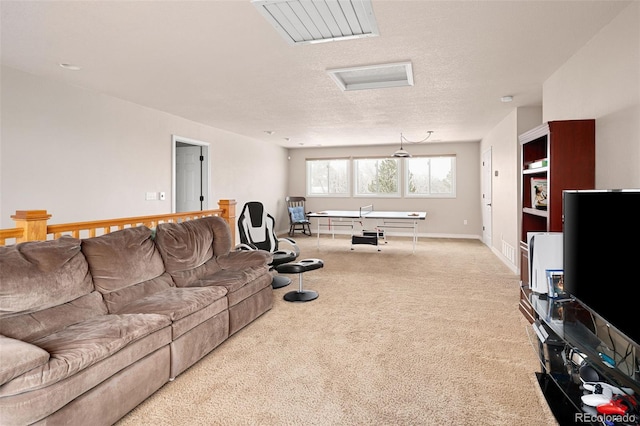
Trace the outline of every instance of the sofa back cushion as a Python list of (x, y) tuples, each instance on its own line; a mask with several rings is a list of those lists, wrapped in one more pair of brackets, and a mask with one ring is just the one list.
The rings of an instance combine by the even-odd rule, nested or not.
[(108, 307), (110, 313), (116, 313), (123, 307), (131, 302), (147, 295), (162, 291), (174, 285), (170, 275), (166, 273), (163, 261), (152, 238), (152, 230), (144, 226), (138, 226), (117, 231), (97, 237), (84, 239), (82, 243), (82, 250), (88, 262), (96, 289), (102, 294)]
[(213, 274), (221, 269), (215, 261), (215, 257), (228, 254), (231, 248), (231, 237), (229, 225), (222, 218), (213, 216), (177, 223), (163, 223), (158, 225), (156, 233), (156, 244), (164, 262), (166, 270), (170, 273), (178, 287), (187, 287), (192, 285), (201, 278)]
[(0, 319), (11, 316), (39, 311), (74, 300), (93, 291), (93, 285), (88, 264), (81, 250), (81, 240), (72, 237), (64, 236), (55, 240), (26, 242), (13, 245), (0, 247), (0, 313)]
[(0, 318), (0, 334), (9, 337), (27, 342), (31, 342), (59, 331), (71, 325), (83, 322), (94, 317), (107, 314), (107, 308), (101, 294), (97, 290), (73, 300), (62, 304), (38, 311)]

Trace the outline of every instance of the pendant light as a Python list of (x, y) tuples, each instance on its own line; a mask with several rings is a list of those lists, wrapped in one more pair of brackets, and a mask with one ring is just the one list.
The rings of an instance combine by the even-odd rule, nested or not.
[(432, 135), (433, 131), (428, 131), (426, 136), (423, 140), (415, 142), (408, 141), (407, 139), (403, 137), (402, 132), (400, 135), (401, 144), (400, 149), (394, 152), (392, 156), (392, 157), (401, 158), (407, 158), (411, 157), (411, 154), (403, 148), (403, 142), (405, 141), (413, 143), (421, 143), (426, 141)]
[(392, 156), (395, 157), (400, 158), (404, 158), (411, 157), (411, 154), (404, 149), (403, 146), (403, 139), (402, 132), (400, 136), (401, 141), (401, 145), (399, 150), (395, 151)]

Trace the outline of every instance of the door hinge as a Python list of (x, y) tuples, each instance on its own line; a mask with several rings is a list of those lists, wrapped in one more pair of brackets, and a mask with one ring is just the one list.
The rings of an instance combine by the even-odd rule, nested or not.
[(200, 199), (201, 202), (204, 201), (204, 195), (203, 197), (201, 194)]
[(200, 161), (203, 162), (204, 160), (204, 156), (201, 155), (200, 157)]

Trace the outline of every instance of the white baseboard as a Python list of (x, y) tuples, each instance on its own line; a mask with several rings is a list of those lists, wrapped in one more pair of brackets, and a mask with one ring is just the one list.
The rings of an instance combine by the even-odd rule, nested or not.
[(503, 255), (501, 251), (493, 247), (489, 247), (492, 251), (498, 258), (500, 260), (511, 270), (516, 274), (519, 274), (519, 268), (510, 261), (507, 257)]

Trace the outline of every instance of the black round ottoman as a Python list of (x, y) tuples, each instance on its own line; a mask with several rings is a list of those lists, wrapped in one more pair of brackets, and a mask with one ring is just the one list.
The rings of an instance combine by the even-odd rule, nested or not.
[[(290, 262), (296, 259), (298, 255), (296, 252), (289, 250), (278, 250), (273, 253), (273, 259), (271, 264), (272, 268), (277, 270), (277, 266), (285, 263)], [(276, 289), (287, 286), (291, 283), (291, 278), (275, 275), (272, 280), (272, 288)]]
[(291, 302), (304, 302), (313, 300), (317, 298), (318, 294), (316, 291), (303, 289), (303, 273), (324, 267), (322, 259), (304, 259), (298, 262), (282, 264), (275, 267), (278, 273), (289, 274), (298, 274), (299, 280), (299, 289), (296, 291), (290, 291), (284, 295), (284, 300)]

